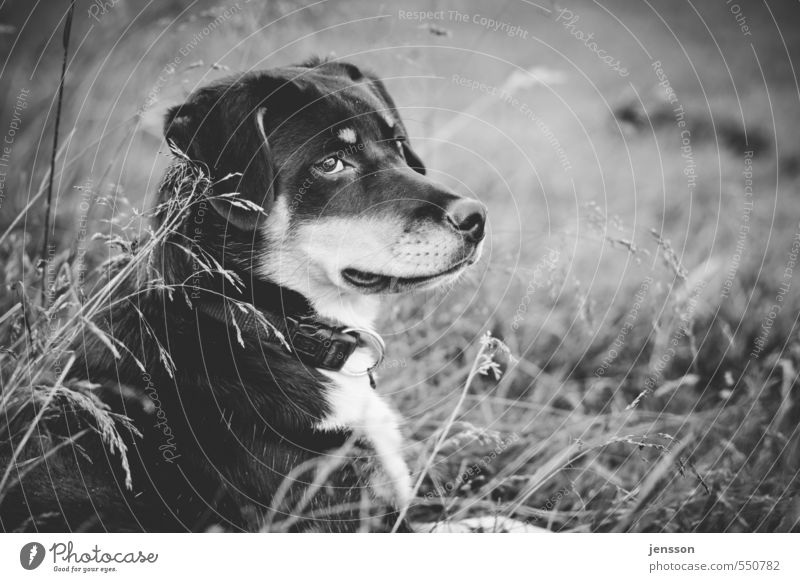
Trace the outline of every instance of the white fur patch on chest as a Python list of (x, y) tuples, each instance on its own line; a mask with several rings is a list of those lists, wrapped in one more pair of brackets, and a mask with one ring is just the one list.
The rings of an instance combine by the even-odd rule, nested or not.
[[(400, 508), (410, 500), (411, 484), (409, 472), (402, 455), (402, 438), (399, 428), (398, 416), (371, 386), (368, 376), (352, 376), (338, 372), (318, 370), (332, 380), (326, 396), (331, 408), (330, 415), (320, 421), (316, 428), (323, 430), (348, 429), (365, 438), (374, 449), (383, 473), (373, 476), (371, 486), (378, 497), (394, 503)], [(374, 357), (368, 350), (358, 349), (345, 365), (352, 369), (366, 369), (374, 361)]]

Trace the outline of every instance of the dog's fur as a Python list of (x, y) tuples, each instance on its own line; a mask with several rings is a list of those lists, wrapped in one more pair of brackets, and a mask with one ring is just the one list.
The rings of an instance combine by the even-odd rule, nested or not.
[[(96, 334), (87, 334), (75, 348), (79, 359), (72, 373), (103, 386), (102, 398), (115, 411), (130, 417), (143, 436), (127, 434), (133, 489), (128, 491), (117, 461), (98, 443), (81, 440), (86, 457), (62, 449), (29, 473), (0, 509), (3, 528), (176, 531), (220, 527), (233, 530), (286, 529), (310, 531), (382, 530), (390, 528), (412, 491), (396, 414), (371, 386), (369, 377), (349, 375), (346, 370), (366, 370), (375, 359), (370, 349), (359, 347), (342, 372), (308, 368), (280, 342), (239, 329), (234, 318), (212, 317), (202, 303), (234, 300), (280, 317), (308, 315), (333, 327), (372, 329), (382, 295), (426, 288), (454, 279), (479, 256), (486, 215), (480, 203), (462, 198), (426, 177), (423, 164), (411, 148), (397, 109), (381, 81), (351, 64), (314, 60), (303, 65), (243, 75), (199, 89), (166, 116), (165, 137), (182, 165), (208, 177), (205, 190), (157, 253), (157, 260), (128, 278), (96, 324), (127, 348), (116, 360)], [(161, 204), (186, 193), (186, 173), (172, 171), (161, 187)], [(210, 257), (233, 277), (197, 268), (197, 256)], [(66, 418), (60, 431), (78, 431), (80, 422)], [(154, 271), (164, 280), (153, 286)]]

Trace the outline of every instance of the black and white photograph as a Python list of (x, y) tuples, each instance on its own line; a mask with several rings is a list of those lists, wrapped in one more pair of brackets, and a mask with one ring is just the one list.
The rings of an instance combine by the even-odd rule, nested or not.
[[(327, 575), (329, 579), (436, 577), (468, 579), (585, 575), (601, 580), (702, 579), (783, 580), (800, 576), (790, 548), (800, 527), (800, 23), (797, 0), (1, 0), (0, 22), (0, 575), (7, 580), (73, 576), (122, 580), (179, 575), (200, 579)], [(497, 552), (494, 567), (476, 558), (475, 552)]]

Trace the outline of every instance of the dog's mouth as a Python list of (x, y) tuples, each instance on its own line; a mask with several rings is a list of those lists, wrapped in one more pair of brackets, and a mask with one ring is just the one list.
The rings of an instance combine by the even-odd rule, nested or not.
[(473, 253), (445, 270), (434, 274), (411, 277), (399, 277), (378, 273), (368, 272), (353, 268), (346, 268), (341, 273), (342, 279), (351, 286), (356, 288), (363, 293), (398, 293), (428, 286), (474, 263), (477, 255)]

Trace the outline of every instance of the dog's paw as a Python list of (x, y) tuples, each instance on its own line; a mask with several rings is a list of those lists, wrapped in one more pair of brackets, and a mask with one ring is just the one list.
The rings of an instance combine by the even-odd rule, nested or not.
[(407, 505), (411, 500), (412, 486), (410, 474), (404, 461), (400, 458), (397, 462), (388, 462), (384, 459), (374, 465), (370, 477), (369, 486), (373, 494), (377, 499), (390, 504), (397, 508), (401, 508)]
[(420, 523), (414, 524), (414, 530), (421, 533), (551, 533), (550, 530), (511, 518), (490, 515), (492, 516), (478, 516), (455, 521), (447, 521), (432, 523)]

